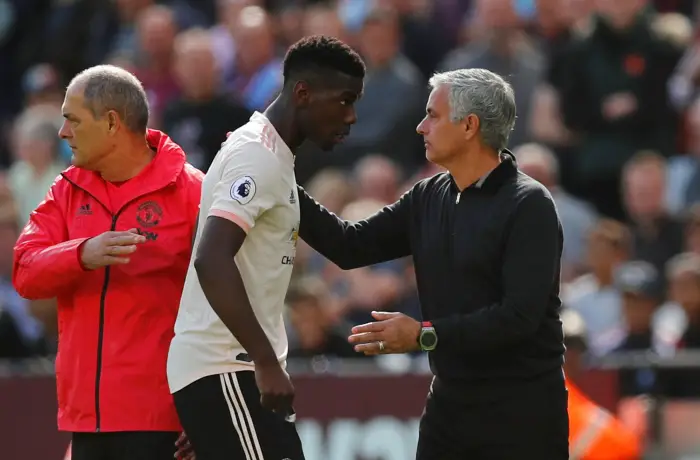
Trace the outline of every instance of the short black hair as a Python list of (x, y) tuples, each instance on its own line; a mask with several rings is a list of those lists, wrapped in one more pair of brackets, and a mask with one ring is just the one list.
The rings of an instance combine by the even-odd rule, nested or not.
[(313, 35), (301, 39), (289, 48), (284, 59), (283, 70), (285, 84), (292, 74), (313, 69), (324, 69), (333, 70), (357, 78), (364, 78), (366, 69), (364, 62), (357, 52), (340, 40), (333, 37), (321, 35)]

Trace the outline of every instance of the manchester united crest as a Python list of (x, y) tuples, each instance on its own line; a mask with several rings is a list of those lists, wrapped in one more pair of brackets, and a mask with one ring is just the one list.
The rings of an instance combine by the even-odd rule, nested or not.
[(137, 209), (136, 219), (140, 226), (147, 228), (153, 227), (159, 224), (163, 213), (161, 208), (155, 201), (148, 201), (141, 204)]

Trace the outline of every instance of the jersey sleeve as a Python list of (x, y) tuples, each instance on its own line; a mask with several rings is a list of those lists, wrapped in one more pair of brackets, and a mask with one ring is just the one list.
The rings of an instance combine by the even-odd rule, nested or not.
[(214, 189), (212, 206), (209, 211), (208, 215), (227, 219), (237, 224), (247, 233), (254, 226), (257, 219), (267, 210), (275, 206), (278, 200), (278, 195), (277, 191), (281, 182), (281, 175), (278, 160), (273, 153), (260, 144), (251, 142), (243, 145), (234, 147), (222, 164), (221, 178)]

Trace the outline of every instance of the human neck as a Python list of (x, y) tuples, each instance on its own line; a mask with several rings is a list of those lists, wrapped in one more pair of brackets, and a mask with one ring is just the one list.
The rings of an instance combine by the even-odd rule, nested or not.
[(305, 139), (296, 125), (296, 121), (291, 104), (283, 92), (275, 99), (265, 111), (264, 114), (268, 119), (282, 139), (293, 153)]
[(121, 182), (126, 181), (136, 176), (152, 161), (154, 154), (144, 138), (135, 138), (119, 144), (117, 148), (104, 158), (98, 170), (101, 176), (105, 181), (112, 182)]
[(454, 180), (459, 190), (462, 191), (476, 182), (482, 177), (497, 167), (500, 163), (500, 157), (492, 150), (485, 148), (480, 148), (472, 152), (465, 152), (458, 156), (448, 164), (443, 165), (450, 173)]

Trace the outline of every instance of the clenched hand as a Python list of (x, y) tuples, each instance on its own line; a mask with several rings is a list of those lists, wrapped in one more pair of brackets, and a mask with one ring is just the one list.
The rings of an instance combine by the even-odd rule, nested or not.
[(292, 411), (294, 397), (295, 391), (289, 376), (286, 372), (277, 362), (267, 364), (256, 364), (255, 369), (255, 373), (256, 383), (260, 392), (261, 398), (261, 405), (267, 409), (271, 410), (285, 416), (289, 415)]

